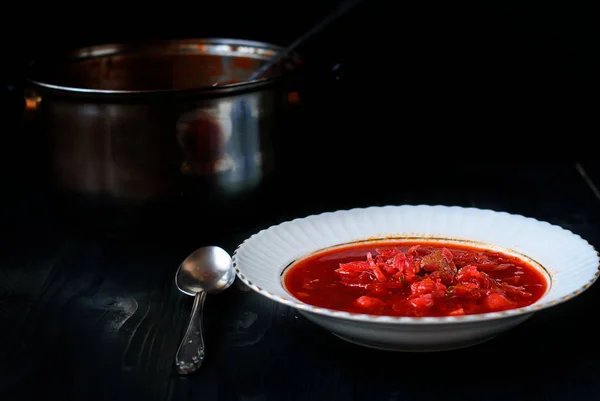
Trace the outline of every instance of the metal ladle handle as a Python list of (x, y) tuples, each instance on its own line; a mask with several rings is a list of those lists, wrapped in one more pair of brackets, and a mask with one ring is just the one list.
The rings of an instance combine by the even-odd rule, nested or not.
[(261, 78), (268, 70), (288, 56), (301, 44), (320, 31), (363, 0), (346, 0), (331, 13), (329, 15), (298, 38), (291, 44), (283, 50), (278, 53), (251, 75), (248, 80), (251, 81)]
[(186, 375), (193, 373), (199, 369), (205, 357), (205, 349), (203, 335), (203, 312), (206, 295), (206, 291), (196, 293), (187, 329), (176, 355), (175, 365), (179, 374)]

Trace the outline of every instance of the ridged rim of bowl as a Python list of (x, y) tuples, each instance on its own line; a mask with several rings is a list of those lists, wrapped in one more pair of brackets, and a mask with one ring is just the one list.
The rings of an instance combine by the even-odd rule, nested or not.
[[(422, 205), (400, 205), (376, 206), (329, 211), (297, 218), (268, 227), (253, 234), (242, 242), (235, 250), (232, 257), (232, 264), (238, 278), (246, 285), (254, 291), (276, 302), (307, 312), (332, 318), (380, 324), (440, 324), (477, 322), (518, 316), (532, 313), (558, 305), (574, 298), (590, 288), (600, 276), (600, 253), (585, 239), (569, 230), (557, 225), (522, 215), (489, 209), (469, 207), (436, 205)], [(549, 229), (562, 232), (573, 237), (589, 247), (590, 251), (595, 253), (596, 259), (596, 269), (594, 274), (575, 290), (566, 295), (552, 301), (543, 301), (544, 296), (539, 300), (528, 306), (504, 311), (456, 316), (434, 317), (416, 317), (376, 315), (354, 313), (319, 307), (304, 303), (294, 298), (286, 298), (271, 293), (252, 283), (240, 268), (238, 255), (257, 238), (268, 232), (284, 225), (295, 224), (304, 220), (324, 217), (328, 215), (363, 211), (400, 208), (404, 209), (431, 208), (457, 209), (469, 211), (485, 212), (519, 218), (544, 226)], [(363, 240), (377, 240), (377, 238), (367, 237)], [(281, 266), (281, 271), (285, 270), (286, 266)], [(492, 248), (495, 244), (486, 244)], [(317, 252), (321, 249), (316, 249), (312, 252)], [(552, 281), (549, 285), (553, 285)]]

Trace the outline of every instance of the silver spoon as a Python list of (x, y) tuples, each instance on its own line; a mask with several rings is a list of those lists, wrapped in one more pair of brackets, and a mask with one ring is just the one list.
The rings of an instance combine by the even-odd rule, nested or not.
[(313, 36), (328, 26), (355, 6), (364, 0), (345, 0), (333, 11), (322, 20), (300, 36), (293, 42), (274, 56), (266, 63), (252, 73), (248, 79), (248, 81), (256, 80), (261, 78), (274, 66), (290, 55), (293, 52), (301, 45)]
[(225, 250), (216, 246), (206, 246), (198, 249), (192, 253), (182, 262), (177, 271), (175, 281), (177, 288), (185, 294), (195, 297), (188, 327), (177, 352), (175, 363), (178, 373), (185, 375), (195, 372), (201, 365), (204, 359), (205, 351), (203, 336), (203, 306), (207, 293), (216, 294), (228, 288), (235, 279), (230, 256)]

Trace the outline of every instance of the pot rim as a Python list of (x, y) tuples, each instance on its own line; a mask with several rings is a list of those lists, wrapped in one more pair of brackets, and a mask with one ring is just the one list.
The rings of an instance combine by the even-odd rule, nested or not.
[[(181, 95), (192, 94), (221, 95), (261, 88), (281, 80), (285, 74), (280, 74), (276, 76), (215, 86), (205, 86), (176, 89), (155, 89), (127, 90), (97, 89), (54, 84), (49, 81), (35, 78), (35, 70), (41, 65), (43, 71), (44, 62), (71, 61), (82, 61), (90, 59), (129, 54), (143, 54), (150, 51), (163, 50), (179, 51), (183, 54), (220, 54), (252, 56), (266, 60), (275, 55), (277, 51), (282, 50), (282, 46), (266, 42), (231, 38), (188, 38), (186, 39), (156, 40), (140, 42), (118, 43), (110, 43), (77, 48), (77, 49), (61, 53), (53, 57), (33, 60), (28, 63), (28, 73), (25, 80), (34, 86), (66, 94), (93, 95), (109, 96), (114, 95), (122, 96), (159, 95)], [(296, 61), (300, 59), (296, 53), (290, 57)]]

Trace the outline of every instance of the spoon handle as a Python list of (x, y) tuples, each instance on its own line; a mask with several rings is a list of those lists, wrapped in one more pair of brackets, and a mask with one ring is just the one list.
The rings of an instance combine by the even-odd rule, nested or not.
[(332, 12), (330, 14), (284, 49), (282, 50), (257, 70), (248, 78), (248, 81), (259, 79), (271, 68), (282, 60), (287, 57), (301, 45), (311, 37), (319, 32), (362, 1), (364, 0), (345, 0)]
[(203, 335), (203, 310), (206, 293), (205, 291), (201, 291), (195, 294), (192, 310), (188, 327), (177, 352), (175, 362), (176, 368), (179, 374), (185, 375), (193, 373), (200, 368), (205, 356), (205, 349)]

